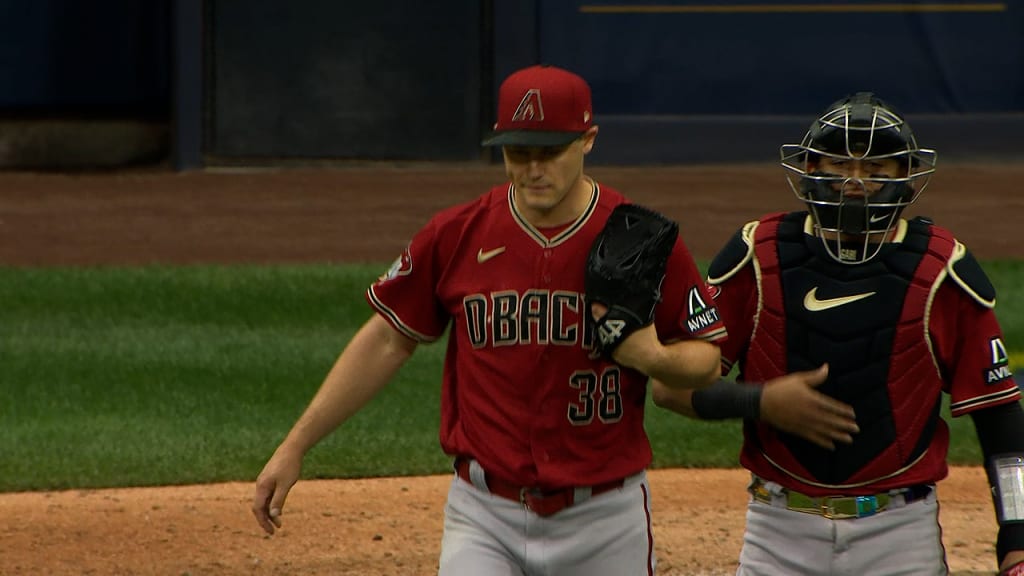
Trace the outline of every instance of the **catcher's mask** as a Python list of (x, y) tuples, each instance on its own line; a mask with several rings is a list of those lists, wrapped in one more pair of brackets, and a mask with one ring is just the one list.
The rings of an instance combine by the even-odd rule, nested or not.
[[(843, 264), (859, 264), (869, 260), (878, 254), (891, 229), (896, 225), (904, 208), (914, 202), (926, 186), (935, 166), (937, 154), (934, 150), (919, 148), (910, 127), (899, 113), (869, 92), (861, 92), (835, 102), (812, 124), (800, 144), (788, 144), (781, 147), (781, 164), (787, 171), (787, 179), (796, 196), (807, 204), (814, 223), (814, 229), (832, 258)], [(824, 156), (839, 162), (858, 162), (860, 166), (884, 159), (896, 160), (900, 168), (895, 174), (862, 174), (858, 177), (824, 172), (817, 167)]]

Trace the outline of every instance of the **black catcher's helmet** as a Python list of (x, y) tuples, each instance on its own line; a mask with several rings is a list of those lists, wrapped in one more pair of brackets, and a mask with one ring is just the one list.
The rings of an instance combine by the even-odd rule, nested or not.
[[(833, 103), (810, 127), (800, 144), (788, 144), (781, 147), (782, 166), (788, 170), (787, 179), (795, 194), (807, 204), (815, 225), (815, 232), (823, 241), (832, 259), (847, 264), (862, 263), (877, 255), (887, 234), (898, 222), (904, 208), (914, 202), (926, 186), (936, 164), (936, 151), (919, 148), (911, 128), (897, 111), (870, 92), (860, 92)], [(825, 172), (817, 167), (821, 157), (864, 162), (880, 159), (896, 159), (900, 167), (899, 174), (868, 174), (858, 178)], [(848, 194), (849, 189), (864, 190), (878, 189), (872, 194)]]

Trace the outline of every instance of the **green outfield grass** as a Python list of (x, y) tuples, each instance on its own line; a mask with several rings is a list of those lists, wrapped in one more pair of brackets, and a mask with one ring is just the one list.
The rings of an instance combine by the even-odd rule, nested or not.
[[(317, 388), (340, 350), (371, 312), (363, 299), (364, 288), (388, 266), (380, 265), (332, 266), (32, 269), (0, 268), (0, 423), (0, 491), (173, 484), (253, 479)], [(428, 474), (448, 471), (449, 463), (437, 444), (440, 369), (444, 345), (423, 346), (387, 389), (364, 410), (310, 453), (304, 469), (305, 477), (354, 477)], [(735, 466), (739, 441), (739, 423), (697, 423), (650, 406), (647, 425), (655, 448), (655, 467)], [(1000, 292), (998, 312), (1018, 368), (1024, 346), (1024, 263), (992, 262), (985, 265)], [(969, 419), (954, 421), (953, 463), (977, 463), (978, 453)]]

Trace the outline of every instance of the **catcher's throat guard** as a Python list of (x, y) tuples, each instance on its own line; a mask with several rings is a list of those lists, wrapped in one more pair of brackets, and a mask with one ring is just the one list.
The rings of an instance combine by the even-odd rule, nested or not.
[(623, 204), (615, 207), (591, 248), (585, 269), (585, 291), (588, 319), (594, 302), (608, 307), (606, 313), (594, 321), (594, 352), (609, 359), (613, 351), (633, 332), (653, 322), (655, 306), (661, 298), (661, 287), (666, 271), (668, 259), (678, 236), (678, 224), (657, 212), (635, 204)]

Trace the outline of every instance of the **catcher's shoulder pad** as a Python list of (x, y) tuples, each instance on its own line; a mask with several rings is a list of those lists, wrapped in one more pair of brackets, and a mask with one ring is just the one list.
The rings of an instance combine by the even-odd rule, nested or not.
[(950, 258), (947, 267), (950, 278), (978, 303), (987, 308), (995, 308), (996, 290), (984, 271), (971, 252), (960, 242), (956, 241), (953, 253)]
[(755, 220), (747, 223), (736, 232), (714, 258), (708, 268), (708, 283), (714, 285), (723, 283), (739, 271), (753, 258), (754, 250), (754, 234), (760, 222)]

